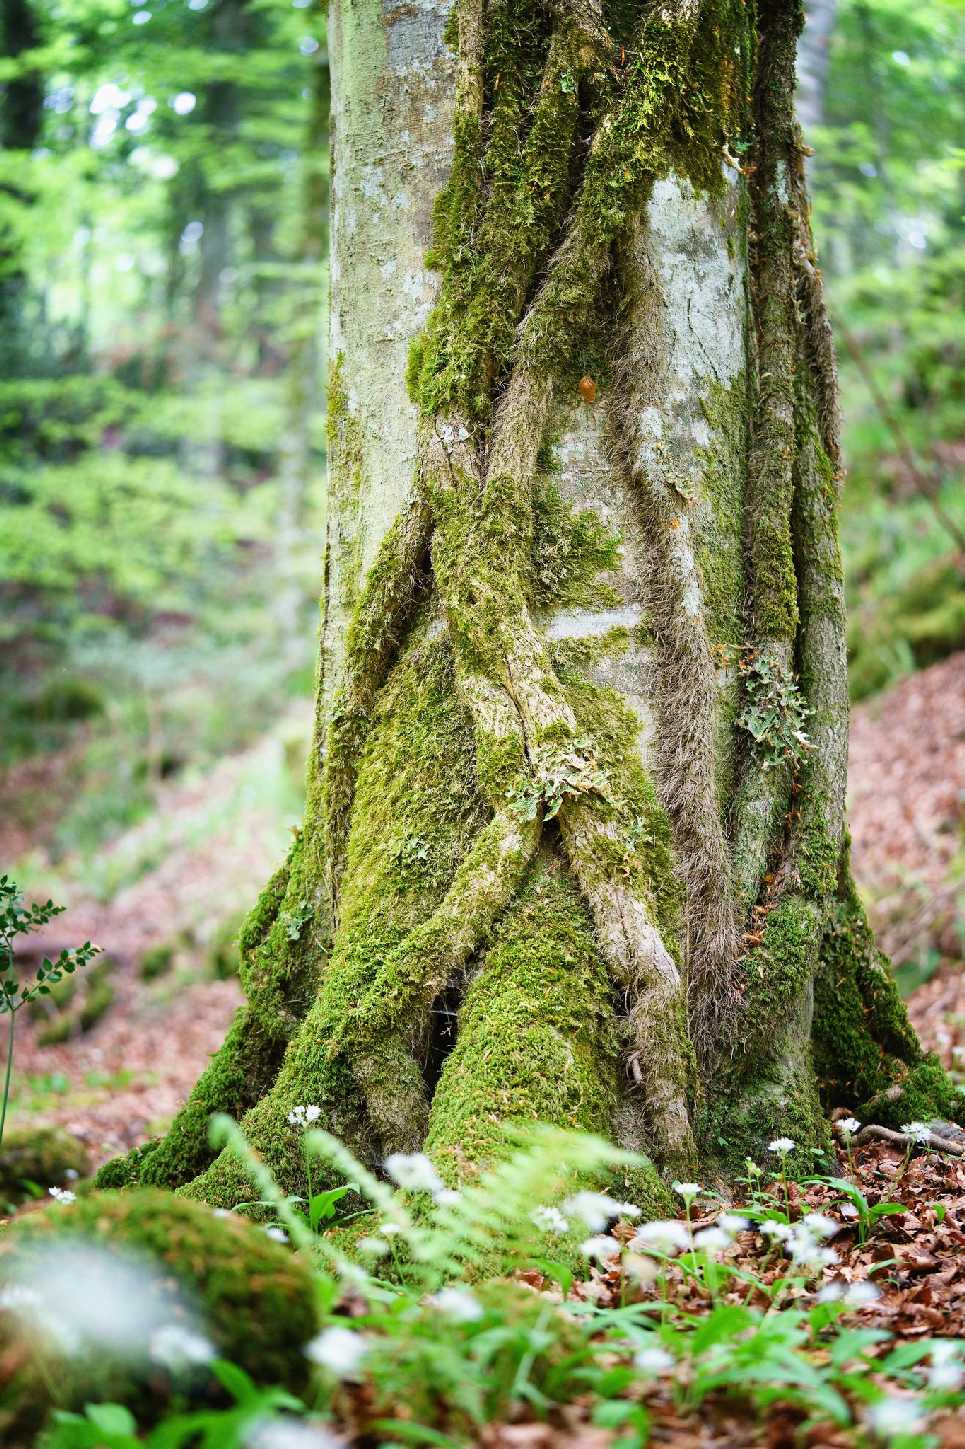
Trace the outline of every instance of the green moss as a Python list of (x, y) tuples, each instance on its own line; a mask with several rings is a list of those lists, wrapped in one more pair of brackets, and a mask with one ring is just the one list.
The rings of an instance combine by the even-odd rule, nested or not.
[[(31, 1258), (48, 1253), (54, 1238), (85, 1239), (108, 1251), (142, 1254), (171, 1287), (179, 1287), (190, 1302), (196, 1303), (204, 1330), (223, 1357), (240, 1366), (260, 1385), (283, 1384), (297, 1393), (308, 1384), (309, 1366), (302, 1347), (316, 1331), (315, 1290), (309, 1265), (268, 1238), (261, 1229), (235, 1216), (216, 1217), (206, 1208), (152, 1189), (119, 1193), (94, 1193), (67, 1207), (59, 1204), (19, 1220), (0, 1237), (0, 1281), (30, 1271)], [(126, 1402), (136, 1409), (142, 1422), (149, 1422), (168, 1406), (171, 1389), (155, 1365), (111, 1364), (102, 1352), (94, 1359), (63, 1360), (54, 1350), (43, 1375), (6, 1386), (4, 1407), (9, 1422), (36, 1420), (54, 1406), (79, 1408), (89, 1400)]]
[(99, 1022), (112, 1005), (115, 998), (115, 991), (109, 977), (114, 965), (105, 957), (87, 974), (86, 990), (83, 1004), (78, 1014), (78, 1025), (81, 1032), (88, 1032)]
[(937, 1059), (925, 1055), (910, 1022), (885, 958), (878, 950), (849, 872), (845, 867), (837, 900), (824, 941), (815, 986), (814, 1037), (815, 1058), (822, 1093), (828, 1105), (846, 1105), (862, 1119), (896, 1127), (907, 1121), (940, 1118), (960, 1120), (965, 1116), (965, 1098), (956, 1091)]
[(703, 1153), (723, 1176), (733, 1178), (741, 1173), (748, 1158), (773, 1172), (779, 1171), (780, 1161), (768, 1144), (780, 1137), (788, 1138), (795, 1146), (786, 1159), (787, 1170), (796, 1176), (833, 1168), (834, 1156), (831, 1129), (818, 1094), (811, 1060), (807, 1053), (790, 1071), (776, 1064), (756, 1079), (751, 1089), (724, 1101), (709, 1099), (698, 1115), (696, 1129)]
[(18, 1202), (32, 1196), (28, 1184), (33, 1183), (42, 1189), (65, 1185), (69, 1177), (87, 1174), (90, 1166), (86, 1148), (81, 1142), (59, 1127), (26, 1127), (6, 1131), (0, 1149), (0, 1206)]
[(593, 742), (594, 757), (606, 781), (605, 794), (597, 803), (597, 813), (617, 827), (598, 843), (598, 855), (591, 867), (601, 879), (621, 878), (630, 881), (650, 904), (655, 924), (668, 951), (681, 963), (682, 890), (675, 874), (670, 821), (658, 798), (654, 784), (642, 764), (639, 747), (640, 721), (620, 694), (609, 686), (596, 684), (565, 670), (560, 671), (566, 698), (576, 717), (579, 732)]
[(461, 1008), (457, 1043), (445, 1063), (431, 1111), (427, 1149), (446, 1176), (457, 1179), (470, 1168), (506, 1152), (505, 1123), (541, 1121), (608, 1134), (611, 1130), (617, 1097), (618, 1049), (609, 979), (595, 944), (592, 929), (577, 891), (557, 864), (546, 858), (533, 865), (519, 897), (504, 917)]
[[(358, 772), (336, 944), (320, 990), (290, 1046), (274, 1086), (244, 1119), (244, 1128), (286, 1190), (304, 1189), (304, 1171), (299, 1138), (286, 1121), (289, 1110), (302, 1102), (321, 1105), (324, 1124), (370, 1160), (384, 1150), (374, 1138), (350, 1055), (355, 1015), (383, 965), (403, 940), (427, 919), (448, 888), (469, 844), (486, 823), (478, 792), (470, 726), (455, 689), (452, 655), (446, 642), (433, 636), (428, 618), (422, 618), (379, 698)], [(425, 1086), (413, 1052), (422, 1053), (428, 1022), (428, 1003), (421, 1003), (406, 1023), (406, 1039), (380, 1041), (382, 1083), (373, 1078), (366, 1085), (372, 1095), (392, 1086), (400, 1115), (424, 1106)], [(190, 1190), (192, 1194), (226, 1206), (252, 1197), (252, 1190), (236, 1163), (225, 1154)]]
[(139, 964), (139, 974), (142, 980), (149, 981), (167, 973), (173, 965), (176, 947), (170, 943), (164, 943), (150, 948), (142, 954)]
[(600, 582), (599, 575), (619, 566), (620, 538), (603, 521), (593, 508), (575, 509), (568, 505), (552, 481), (542, 478), (534, 497), (531, 555), (533, 602), (536, 608), (546, 610), (554, 607), (604, 607), (621, 603), (620, 596), (612, 586)]

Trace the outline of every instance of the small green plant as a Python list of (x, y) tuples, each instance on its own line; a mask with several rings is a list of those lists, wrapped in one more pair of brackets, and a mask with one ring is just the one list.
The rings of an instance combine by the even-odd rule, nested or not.
[(0, 1109), (0, 1146), (2, 1142), (12, 1079), (17, 1013), (40, 997), (49, 996), (56, 985), (100, 954), (100, 948), (88, 942), (73, 950), (63, 949), (55, 961), (45, 957), (37, 969), (35, 979), (27, 984), (20, 980), (14, 969), (15, 954), (14, 943), (16, 937), (29, 934), (65, 911), (50, 900), (42, 904), (24, 906), (19, 888), (6, 874), (0, 877), (0, 1014), (8, 1016), (7, 1056)]
[(238, 1449), (256, 1442), (258, 1428), (293, 1422), (288, 1416), (305, 1414), (307, 1410), (301, 1401), (280, 1388), (259, 1388), (239, 1366), (217, 1358), (206, 1365), (233, 1402), (225, 1409), (208, 1409), (171, 1415), (144, 1438), (139, 1434), (136, 1419), (127, 1407), (115, 1403), (87, 1404), (83, 1414), (57, 1411), (54, 1426), (42, 1437), (42, 1449), (146, 1449), (179, 1449), (189, 1445), (204, 1449)]
[(859, 1244), (865, 1245), (874, 1227), (881, 1218), (904, 1213), (908, 1210), (903, 1204), (895, 1202), (882, 1202), (872, 1205), (856, 1184), (842, 1178), (822, 1176), (804, 1179), (806, 1184), (812, 1183), (826, 1185), (844, 1194), (857, 1211), (858, 1215), (856, 1222)]

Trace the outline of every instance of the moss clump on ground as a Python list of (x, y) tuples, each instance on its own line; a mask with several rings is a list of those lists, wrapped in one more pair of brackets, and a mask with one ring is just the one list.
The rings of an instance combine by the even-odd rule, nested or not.
[(138, 969), (140, 977), (143, 981), (151, 981), (167, 973), (173, 966), (176, 948), (172, 943), (163, 943), (150, 948), (141, 955)]
[(45, 1190), (52, 1186), (63, 1186), (69, 1179), (87, 1174), (90, 1166), (87, 1151), (82, 1143), (60, 1127), (34, 1127), (6, 1131), (0, 1148), (0, 1204), (19, 1202), (33, 1195), (26, 1184), (32, 1183)]
[[(216, 1216), (207, 1208), (154, 1189), (115, 1193), (94, 1193), (68, 1206), (58, 1204), (16, 1222), (0, 1236), (0, 1282), (30, 1282), (32, 1259), (41, 1265), (55, 1238), (62, 1245), (87, 1243), (153, 1270), (197, 1317), (198, 1324), (219, 1355), (242, 1367), (257, 1383), (285, 1385), (297, 1392), (306, 1385), (310, 1369), (302, 1349), (316, 1330), (315, 1288), (309, 1267), (287, 1249), (270, 1240), (262, 1229), (234, 1215)], [(42, 1376), (14, 1371), (11, 1382), (0, 1381), (0, 1423), (36, 1422), (55, 1406), (79, 1407), (100, 1397), (131, 1404), (146, 1421), (170, 1402), (171, 1385), (156, 1365), (110, 1364), (105, 1353), (94, 1350), (90, 1359), (64, 1360), (55, 1350)]]

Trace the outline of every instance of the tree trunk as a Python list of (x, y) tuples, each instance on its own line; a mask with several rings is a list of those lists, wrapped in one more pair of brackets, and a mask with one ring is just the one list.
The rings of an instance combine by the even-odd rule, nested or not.
[[(840, 472), (833, 354), (812, 247), (792, 95), (801, 5), (786, 0), (669, 0), (646, 6), (578, 0), (461, 0), (448, 26), (445, 0), (404, 5), (338, 0), (332, 17), (334, 166), (329, 498), (317, 719), (304, 828), (242, 931), (246, 1007), (165, 1140), (106, 1170), (103, 1180), (165, 1182), (227, 1207), (253, 1195), (232, 1157), (210, 1158), (205, 1125), (211, 1110), (233, 1111), (286, 1189), (305, 1190), (292, 1106), (317, 1102), (324, 1123), (369, 1159), (424, 1146), (452, 1180), (499, 1151), (506, 1121), (537, 1119), (598, 1131), (647, 1152), (662, 1172), (729, 1172), (779, 1134), (792, 1137), (805, 1164), (829, 1144), (828, 1110), (837, 1103), (883, 1123), (950, 1113), (953, 1094), (937, 1063), (922, 1056), (850, 882), (844, 815), (848, 714), (842, 586), (835, 517)], [(658, 1207), (663, 1190), (656, 1170), (634, 1184), (643, 1205)]]

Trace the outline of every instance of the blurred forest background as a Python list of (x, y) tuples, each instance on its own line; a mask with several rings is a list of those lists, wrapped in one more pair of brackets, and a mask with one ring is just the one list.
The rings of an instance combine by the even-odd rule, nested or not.
[[(324, 507), (324, 415), (328, 77), (324, 12), (318, 0), (3, 0), (0, 96), (0, 862), (27, 890), (72, 903), (66, 935), (99, 939), (108, 952), (77, 998), (44, 1004), (21, 1106), (62, 1090), (68, 1059), (56, 1051), (92, 1030), (112, 1001), (168, 1010), (199, 979), (211, 985), (181, 1023), (189, 1086), (202, 1050), (215, 1046), (236, 999), (231, 941), (239, 919), (298, 821), (310, 708)], [(864, 839), (866, 886), (909, 989), (960, 958), (965, 919), (965, 666), (965, 487), (965, 7), (960, 0), (824, 0), (816, 10), (802, 97), (816, 229), (838, 341), (848, 474), (843, 506), (856, 738), (856, 846)], [(94, 1096), (128, 1058), (103, 1041), (83, 1060)], [(147, 1111), (163, 1116), (171, 1103), (155, 1094)]]

